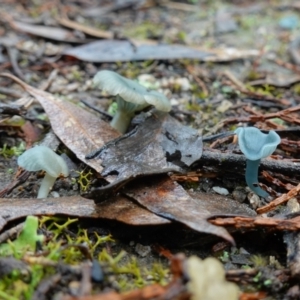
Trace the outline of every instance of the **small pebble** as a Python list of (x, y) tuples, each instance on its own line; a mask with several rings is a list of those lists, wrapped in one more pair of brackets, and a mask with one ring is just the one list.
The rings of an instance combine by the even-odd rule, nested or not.
[(247, 196), (246, 192), (245, 192), (244, 188), (240, 187), (237, 187), (233, 192), (232, 194), (233, 198), (234, 199), (239, 202), (241, 203), (245, 201)]
[(219, 10), (216, 15), (215, 20), (215, 27), (216, 33), (221, 34), (232, 32), (236, 31), (238, 29), (238, 25), (237, 23), (231, 14), (225, 11), (221, 10)]
[(259, 196), (255, 194), (250, 192), (247, 197), (253, 209), (257, 209), (260, 205), (260, 200)]
[(137, 243), (135, 247), (135, 249), (136, 253), (142, 257), (146, 257), (151, 251), (151, 247), (149, 246), (144, 246), (138, 243)]
[(175, 85), (179, 85), (182, 92), (183, 91), (189, 91), (191, 89), (191, 85), (188, 79), (186, 78), (176, 78), (175, 81)]
[(80, 287), (80, 282), (78, 281), (71, 281), (69, 284), (69, 291), (71, 295), (76, 296), (78, 295)]
[(233, 106), (232, 102), (229, 102), (231, 101), (224, 99), (226, 100), (223, 100), (219, 106), (218, 106), (216, 110), (221, 113), (224, 113), (225, 112)]
[(233, 264), (244, 265), (251, 265), (252, 263), (250, 259), (251, 254), (234, 254), (236, 255), (231, 255), (231, 257), (230, 257)]
[(294, 213), (299, 212), (300, 208), (300, 206), (296, 198), (291, 198), (287, 203), (287, 208), (289, 212), (290, 213)]
[(179, 104), (179, 103), (178, 99), (173, 98), (169, 100), (171, 101), (170, 102), (172, 106), (180, 105)]
[(208, 192), (210, 188), (211, 188), (213, 184), (211, 180), (210, 179), (206, 179), (204, 180), (200, 183), (200, 187), (206, 192)]
[(242, 254), (250, 254), (247, 250), (242, 247), (239, 249), (239, 253)]
[(51, 191), (50, 194), (53, 198), (59, 198), (60, 197), (59, 193), (55, 191)]
[(147, 274), (146, 280), (150, 281), (154, 279), (154, 277), (153, 276), (149, 274), (148, 276)]
[(225, 196), (229, 194), (229, 191), (226, 189), (221, 187), (215, 186), (211, 188), (217, 193), (221, 195), (225, 195)]

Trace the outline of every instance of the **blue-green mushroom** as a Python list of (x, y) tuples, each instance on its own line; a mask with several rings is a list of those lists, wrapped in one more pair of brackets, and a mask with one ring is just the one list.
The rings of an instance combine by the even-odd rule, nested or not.
[(267, 134), (262, 133), (260, 130), (254, 127), (240, 127), (234, 131), (238, 138), (238, 142), (240, 149), (247, 159), (246, 164), (246, 175), (245, 173), (246, 182), (250, 189), (259, 196), (265, 198), (269, 196), (269, 194), (258, 186), (258, 170), (261, 159), (265, 158), (273, 153), (281, 140), (279, 136), (276, 132), (272, 130)]
[(152, 104), (157, 110), (168, 112), (172, 109), (169, 100), (161, 93), (148, 89), (136, 82), (126, 78), (112, 71), (106, 70), (99, 71), (94, 77), (93, 82), (94, 86), (104, 90), (111, 95), (116, 96), (116, 101), (118, 105), (118, 109), (111, 122), (111, 126), (118, 130), (120, 133), (125, 133), (135, 112), (139, 111)]
[(45, 171), (45, 175), (42, 181), (39, 189), (37, 198), (46, 198), (48, 195), (58, 176), (61, 174), (66, 178), (69, 174), (69, 170), (67, 165), (63, 158), (57, 154), (51, 149), (45, 146), (39, 145), (25, 151), (22, 155), (18, 157), (18, 165), (24, 169), (28, 171), (38, 171), (42, 170)]

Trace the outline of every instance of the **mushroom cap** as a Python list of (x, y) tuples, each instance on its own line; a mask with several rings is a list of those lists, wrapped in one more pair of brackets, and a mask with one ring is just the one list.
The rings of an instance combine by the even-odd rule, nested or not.
[(67, 166), (65, 162), (62, 157), (57, 154), (51, 149), (48, 147), (40, 145), (27, 150), (20, 156), (18, 158), (18, 165), (24, 169), (28, 171), (37, 171), (42, 170), (49, 174), (50, 176), (54, 177), (58, 177), (61, 173), (65, 176), (69, 176), (69, 171)]
[(141, 106), (153, 105), (159, 110), (167, 112), (171, 111), (171, 105), (168, 99), (162, 94), (156, 91), (149, 90), (144, 87), (143, 86), (112, 71), (106, 70), (99, 71), (94, 77), (93, 80), (94, 85), (104, 90), (110, 94), (115, 96), (118, 95), (125, 101)]
[(242, 152), (246, 157), (247, 159), (252, 160), (258, 160), (266, 157), (272, 154), (275, 150), (281, 139), (278, 134), (274, 130), (270, 130), (268, 134), (264, 134), (258, 129), (254, 127), (240, 127), (233, 132), (237, 133), (239, 146)]

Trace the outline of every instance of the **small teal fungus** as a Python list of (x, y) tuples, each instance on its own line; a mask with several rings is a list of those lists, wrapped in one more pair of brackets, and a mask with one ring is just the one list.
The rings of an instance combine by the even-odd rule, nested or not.
[(266, 157), (272, 154), (275, 150), (277, 146), (280, 142), (280, 137), (276, 132), (272, 130), (267, 134), (262, 133), (260, 130), (254, 127), (241, 127), (233, 131), (237, 134), (239, 146), (242, 152), (247, 158), (246, 167), (246, 181), (250, 189), (258, 195), (265, 198), (269, 196), (269, 194), (258, 186), (258, 170), (261, 159)]
[(62, 157), (57, 154), (51, 149), (48, 147), (40, 145), (42, 146), (36, 146), (26, 151), (20, 156), (18, 158), (18, 165), (24, 169), (28, 171), (38, 171), (42, 170), (45, 171), (45, 175), (41, 183), (37, 198), (46, 198), (48, 195), (55, 181), (60, 174), (62, 174), (66, 177), (70, 174), (67, 166), (65, 162)]
[(167, 112), (171, 111), (171, 106), (169, 100), (162, 94), (156, 91), (149, 90), (139, 84), (112, 71), (106, 70), (102, 70), (97, 73), (93, 79), (94, 86), (104, 90), (111, 95), (116, 96), (116, 100), (118, 105), (118, 109), (111, 122), (111, 126), (118, 130), (120, 133), (125, 133), (135, 112), (139, 111), (152, 104), (156, 109)]

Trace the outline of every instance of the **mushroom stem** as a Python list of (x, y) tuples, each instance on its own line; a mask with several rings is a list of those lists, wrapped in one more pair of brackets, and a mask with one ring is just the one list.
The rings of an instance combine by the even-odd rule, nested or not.
[(118, 110), (110, 123), (110, 125), (121, 133), (124, 134), (126, 131), (131, 121), (132, 115), (127, 112), (122, 110)]
[[(256, 160), (251, 160), (247, 159), (246, 164), (246, 172), (245, 176), (246, 178), (246, 182), (250, 189), (259, 196), (265, 198), (266, 198), (270, 195), (269, 194), (258, 186), (258, 172), (260, 161), (260, 159)], [(253, 185), (256, 184), (257, 186)]]
[(46, 198), (48, 195), (51, 189), (54, 184), (54, 183), (57, 178), (52, 176), (47, 173), (46, 172), (45, 176), (42, 181), (39, 189), (37, 198), (39, 199), (42, 198)]

